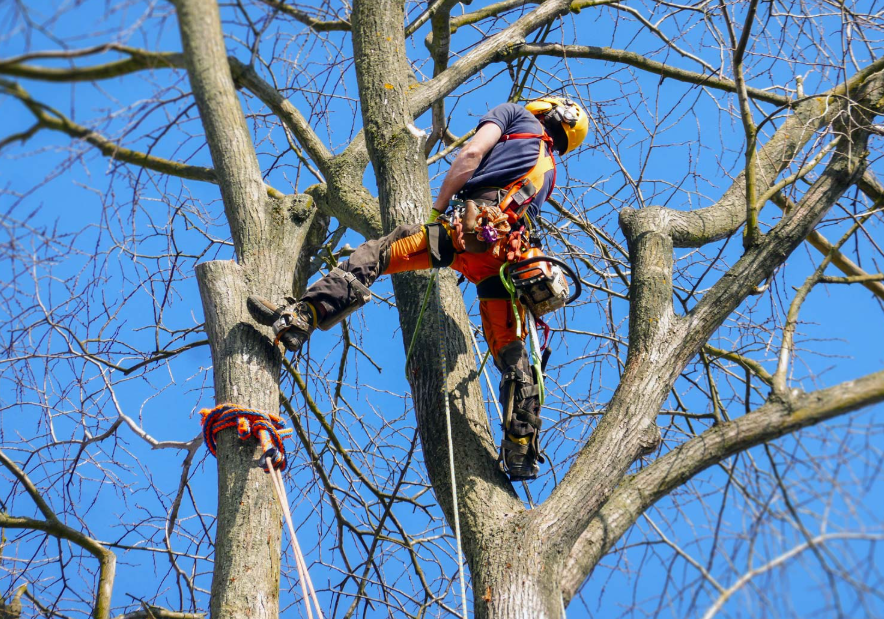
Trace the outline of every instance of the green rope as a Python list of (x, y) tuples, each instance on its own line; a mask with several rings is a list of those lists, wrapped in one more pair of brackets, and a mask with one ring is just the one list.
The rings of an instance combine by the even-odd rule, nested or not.
[(489, 358), (491, 353), (490, 349), (489, 348), (484, 356), (481, 364), (478, 370), (477, 375), (481, 375), (482, 372)]
[(539, 348), (539, 340), (536, 329), (536, 322), (534, 322), (530, 335), (531, 341), (531, 349), (532, 367), (536, 374), (536, 378), (538, 386), (538, 396), (540, 405), (543, 406), (545, 399), (545, 390), (544, 377), (541, 366), (541, 360)]
[(423, 299), (422, 304), (414, 331), (408, 349), (405, 363), (406, 373), (407, 374), (408, 363), (412, 354), (413, 350), (422, 322), (423, 318), (429, 299), (429, 297), (435, 281), (437, 270), (434, 268)]
[[(538, 385), (540, 406), (543, 406), (545, 399), (545, 387), (543, 373), (541, 367), (541, 362), (539, 348), (539, 342), (536, 333), (536, 325), (531, 336), (532, 360), (532, 366), (536, 373), (536, 378)], [(500, 267), (499, 276), (504, 287), (510, 295), (510, 299), (516, 324), (516, 335), (521, 338), (521, 321), (520, 316), (516, 302), (516, 289), (511, 276), (505, 272), (507, 267), (511, 263), (507, 262)]]

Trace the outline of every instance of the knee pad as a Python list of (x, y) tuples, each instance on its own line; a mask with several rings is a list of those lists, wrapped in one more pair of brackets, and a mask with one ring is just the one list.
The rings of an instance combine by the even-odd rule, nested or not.
[[(512, 413), (506, 423), (505, 431), (516, 436), (528, 436), (541, 427), (538, 381), (531, 366), (523, 342), (517, 341), (504, 346), (499, 352), (495, 361), (502, 373), (500, 385), (500, 401), (506, 411), (511, 409)], [(510, 407), (510, 393), (513, 400)]]
[(430, 223), (425, 226), (427, 237), (430, 256), (431, 266), (435, 268), (442, 267), (448, 267), (453, 263), (455, 255), (455, 249), (447, 229), (442, 223)]

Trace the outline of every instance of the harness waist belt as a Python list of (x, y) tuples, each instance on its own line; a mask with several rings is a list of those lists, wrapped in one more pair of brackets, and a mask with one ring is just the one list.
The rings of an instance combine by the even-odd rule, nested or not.
[(481, 201), (486, 203), (495, 205), (499, 204), (502, 193), (502, 190), (497, 188), (479, 188), (464, 194), (464, 198), (462, 199), (476, 201), (477, 203)]

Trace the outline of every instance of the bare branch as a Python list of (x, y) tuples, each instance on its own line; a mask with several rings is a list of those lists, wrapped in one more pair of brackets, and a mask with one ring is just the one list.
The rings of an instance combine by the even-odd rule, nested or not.
[[(604, 47), (577, 45), (564, 45), (556, 43), (533, 44), (527, 43), (514, 49), (506, 57), (507, 61), (521, 56), (540, 55), (566, 58), (587, 58), (631, 66), (656, 75), (727, 92), (737, 92), (737, 86), (735, 82), (709, 74), (698, 73), (668, 65), (648, 58), (640, 54), (626, 50)], [(788, 97), (760, 89), (747, 87), (747, 93), (753, 99), (782, 106), (789, 105), (790, 101)]]
[(44, 516), (45, 520), (11, 516), (0, 511), (0, 528), (39, 530), (58, 538), (69, 541), (84, 549), (99, 560), (100, 568), (94, 615), (95, 619), (109, 619), (113, 587), (115, 576), (116, 556), (95, 540), (63, 523), (42, 497), (36, 487), (22, 469), (0, 450), (0, 461), (16, 478), (25, 488)]
[[(873, 279), (849, 258), (836, 249), (830, 241), (818, 231), (814, 230), (807, 238), (807, 242), (825, 256), (831, 256), (831, 263), (844, 273), (851, 278), (855, 278), (880, 299), (884, 301), (884, 286)], [(772, 197), (772, 202), (786, 212), (791, 212), (795, 207), (794, 203), (781, 193)]]
[(566, 600), (570, 600), (598, 561), (619, 539), (641, 514), (658, 500), (703, 470), (737, 453), (787, 434), (879, 402), (884, 401), (884, 370), (825, 389), (796, 396), (791, 403), (773, 399), (751, 413), (715, 426), (699, 436), (677, 447), (622, 483), (590, 523), (570, 552), (564, 572), (562, 591)]
[(278, 10), (282, 13), (300, 22), (316, 32), (350, 31), (351, 27), (349, 21), (339, 20), (324, 20), (314, 17), (307, 12), (294, 7), (282, 0), (259, 0), (265, 4)]
[[(30, 131), (32, 135), (40, 128), (61, 132), (94, 146), (106, 157), (143, 168), (181, 178), (218, 184), (215, 171), (211, 168), (180, 163), (123, 147), (96, 132), (74, 122), (56, 110), (35, 100), (19, 84), (0, 79), (0, 90), (20, 100), (37, 119), (37, 123)], [(278, 198), (284, 197), (283, 193), (268, 185), (264, 185), (267, 195)]]

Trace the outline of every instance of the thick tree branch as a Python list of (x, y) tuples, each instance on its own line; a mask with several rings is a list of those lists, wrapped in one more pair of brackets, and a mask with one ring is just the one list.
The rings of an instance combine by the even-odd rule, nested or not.
[[(529, 43), (515, 48), (505, 56), (504, 60), (512, 60), (519, 57), (538, 55), (567, 58), (584, 58), (604, 61), (631, 66), (647, 72), (684, 82), (733, 93), (737, 92), (737, 86), (733, 81), (707, 74), (699, 73), (671, 66), (648, 58), (640, 54), (626, 50), (604, 47), (576, 45), (564, 45), (557, 43), (531, 44)], [(764, 90), (747, 87), (747, 93), (753, 99), (782, 106), (789, 105), (791, 98)]]
[(598, 562), (643, 513), (658, 500), (702, 471), (732, 455), (795, 431), (874, 404), (884, 401), (884, 370), (825, 389), (797, 396), (789, 403), (780, 400), (770, 401), (754, 411), (737, 419), (714, 426), (699, 436), (677, 447), (622, 483), (590, 523), (571, 550), (563, 573), (562, 592), (566, 600), (570, 600)]
[[(848, 81), (822, 94), (795, 104), (792, 113), (759, 151), (757, 159), (757, 190), (760, 195), (774, 184), (779, 173), (788, 166), (799, 152), (816, 134), (818, 130), (831, 124), (851, 106), (873, 106), (879, 102), (884, 61), (882, 57), (855, 75)], [(732, 235), (744, 223), (746, 214), (745, 176), (742, 172), (720, 199), (712, 206), (689, 212), (673, 211), (670, 217), (672, 236), (675, 247), (695, 247)]]

